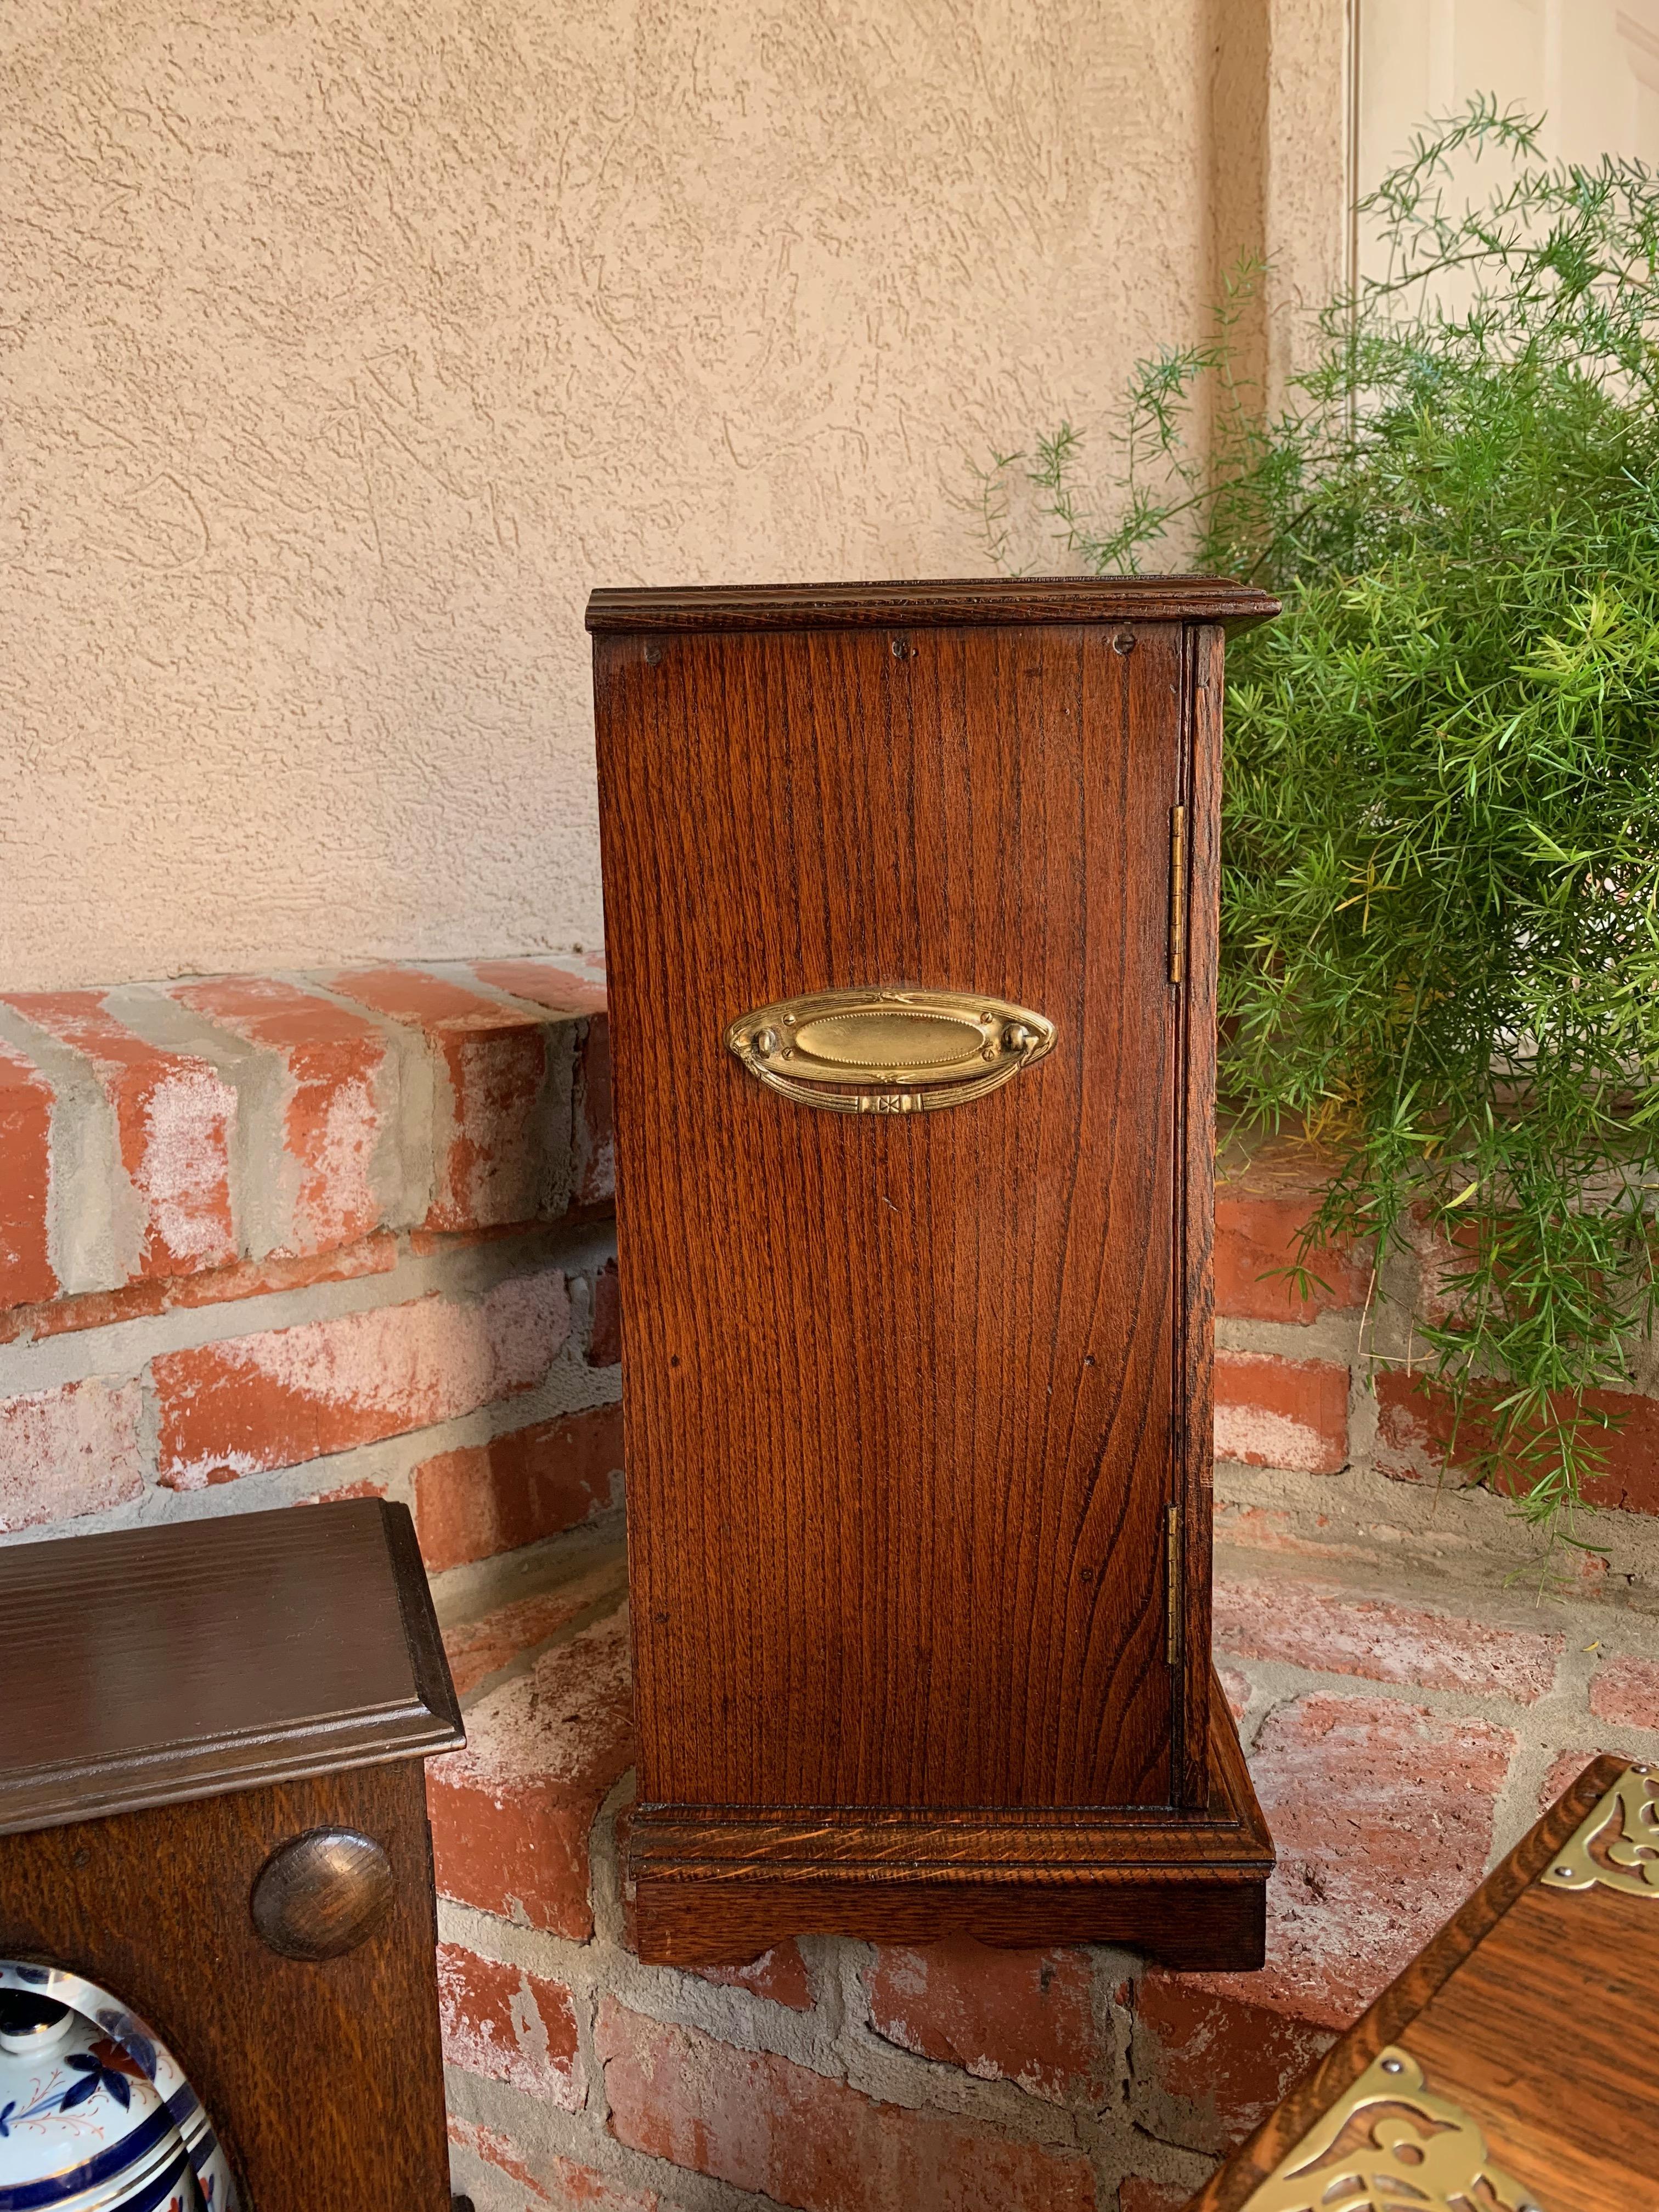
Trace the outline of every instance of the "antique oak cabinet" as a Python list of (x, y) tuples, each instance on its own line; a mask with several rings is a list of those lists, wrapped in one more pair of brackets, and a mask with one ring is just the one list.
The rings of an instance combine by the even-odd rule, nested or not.
[(663, 1962), (742, 1959), (793, 1929), (917, 1939), (955, 1929), (1006, 1943), (1123, 1939), (1180, 1966), (1256, 1964), (1271, 1849), (1210, 1664), (1211, 1250), (1218, 803), (1224, 630), (1277, 611), (1257, 590), (1184, 577), (597, 592), (591, 602), (617, 1114), (630, 1558), (641, 1788), (629, 1843), (642, 1955)]
[(374, 1499), (342, 1502), (0, 1547), (0, 1960), (55, 1967), (96, 1984), (160, 2035), (206, 2107), (240, 2191), (240, 2212), (450, 2212), (435, 1966), (435, 1912), (422, 1760), (463, 1742), (461, 1724), (408, 1509)]

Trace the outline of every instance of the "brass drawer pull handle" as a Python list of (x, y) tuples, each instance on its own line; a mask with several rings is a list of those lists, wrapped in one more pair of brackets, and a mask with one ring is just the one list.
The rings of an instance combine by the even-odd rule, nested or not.
[(1056, 1025), (1040, 1013), (987, 995), (925, 990), (863, 989), (823, 994), (769, 1004), (740, 1016), (726, 1031), (726, 1045), (758, 1082), (798, 1103), (842, 1113), (910, 1113), (964, 1104), (996, 1089), (1053, 1048)]

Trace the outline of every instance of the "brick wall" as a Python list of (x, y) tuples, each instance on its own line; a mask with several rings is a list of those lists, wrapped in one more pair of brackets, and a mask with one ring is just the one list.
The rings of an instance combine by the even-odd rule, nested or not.
[(529, 960), (36, 994), (0, 998), (0, 1533), (15, 1535), (374, 1492), (408, 1500), (434, 1569), (452, 1569), (605, 1517), (620, 1503), (620, 1448), (606, 1032), (601, 963), (576, 956), (562, 968)]
[(1368, 1255), (1327, 1255), (1307, 1307), (1272, 1276), (1317, 1196), (1306, 1158), (1288, 1146), (1226, 1154), (1218, 1224), (1218, 1654), (1281, 1851), (1263, 1975), (1175, 1978), (1111, 1949), (1004, 1953), (963, 1942), (918, 1950), (806, 1936), (739, 1969), (697, 1973), (641, 1966), (632, 1949), (617, 1849), (632, 1791), (606, 1042), (599, 963), (579, 957), (16, 995), (0, 1002), (0, 1540), (374, 1490), (413, 1505), (468, 1723), (469, 1746), (429, 1771), (456, 2178), (483, 2212), (725, 2212), (781, 2204), (811, 2212), (1164, 2211), (1414, 1949), (1588, 1756), (1603, 1747), (1659, 1756), (1659, 1400), (1641, 1360), (1595, 1539), (1539, 1602), (1536, 1565), (1514, 1520), (1443, 1468), (1441, 1425), (1411, 1378), (1410, 1313), (1435, 1290), (1432, 1249), (1392, 1260), (1374, 1285)]

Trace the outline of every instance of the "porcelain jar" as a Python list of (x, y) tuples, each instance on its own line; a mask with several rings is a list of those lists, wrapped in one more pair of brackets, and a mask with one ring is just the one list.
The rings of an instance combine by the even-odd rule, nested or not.
[(78, 1976), (23, 1962), (0, 1962), (0, 2212), (236, 2212), (236, 2197), (226, 2161), (204, 2111), (177, 2063), (152, 2032), (107, 1991)]

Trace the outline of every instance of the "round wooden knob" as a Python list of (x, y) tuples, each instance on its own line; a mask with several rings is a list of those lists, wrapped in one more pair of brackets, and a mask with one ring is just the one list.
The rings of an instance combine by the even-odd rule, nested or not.
[(253, 1924), (265, 1944), (285, 1957), (313, 1961), (340, 1955), (359, 1946), (386, 1919), (393, 1901), (396, 1883), (386, 1852), (374, 1839), (349, 1829), (331, 1828), (309, 1832), (281, 1845), (264, 1863), (254, 1882), (250, 1899)]

